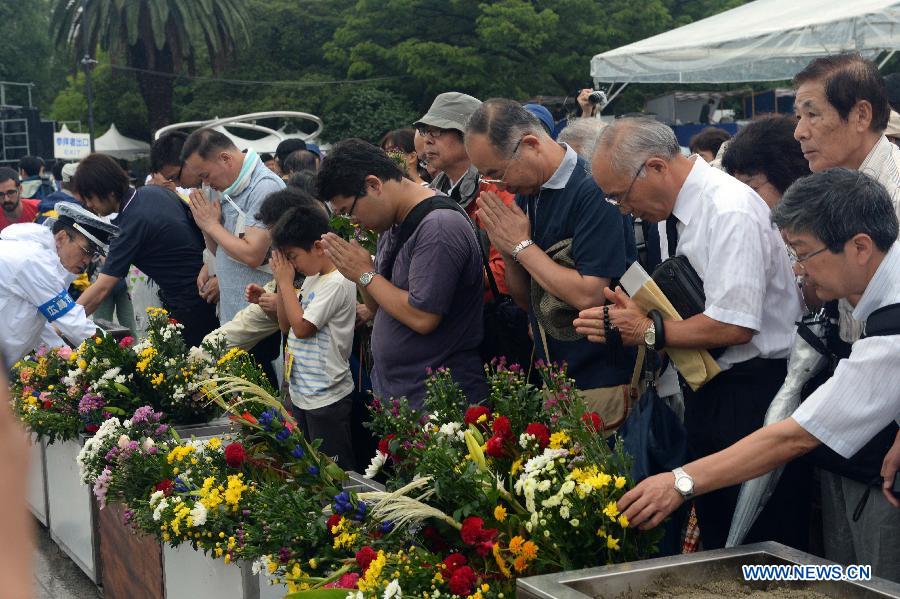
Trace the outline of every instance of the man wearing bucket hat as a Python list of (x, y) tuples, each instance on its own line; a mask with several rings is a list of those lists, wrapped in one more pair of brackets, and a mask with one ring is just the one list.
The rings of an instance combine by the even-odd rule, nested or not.
[[(426, 114), (414, 124), (418, 134), (424, 140), (425, 160), (429, 166), (440, 171), (435, 176), (430, 187), (448, 196), (463, 208), (470, 217), (481, 227), (476, 214), (477, 208), (475, 200), (483, 190), (497, 194), (507, 206), (514, 201), (514, 195), (501, 190), (493, 184), (482, 182), (478, 170), (472, 164), (463, 141), (466, 124), (471, 114), (481, 106), (481, 100), (459, 92), (446, 92), (437, 96)], [(505, 267), (501, 256), (497, 250), (491, 246), (486, 235), (482, 232), (482, 247), (489, 247), (489, 262), (494, 279), (501, 294), (509, 294), (505, 281)]]
[(82, 306), (75, 303), (67, 290), (74, 276), (82, 272), (94, 258), (107, 252), (109, 240), (117, 233), (118, 229), (74, 203), (62, 203), (57, 206), (58, 215), (51, 227), (31, 223), (22, 223), (9, 226), (0, 233), (0, 311), (5, 316), (0, 322), (0, 353), (9, 365), (37, 347), (48, 324), (71, 343), (79, 343), (96, 332), (96, 326), (87, 317)]

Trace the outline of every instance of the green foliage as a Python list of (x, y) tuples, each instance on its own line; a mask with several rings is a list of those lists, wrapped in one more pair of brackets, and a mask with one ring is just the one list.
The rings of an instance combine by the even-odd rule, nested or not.
[[(0, 0), (0, 19), (4, 24), (4, 33), (0, 38), (0, 80), (13, 82), (34, 83), (32, 102), (39, 107), (47, 107), (65, 83), (65, 72), (59, 61), (55, 58), (48, 30), (49, 22), (49, 0), (31, 0), (24, 2), (17, 0)], [(23, 89), (8, 88), (7, 103), (23, 105), (27, 105), (27, 92)]]
[(333, 141), (351, 137), (357, 137), (374, 143), (387, 131), (409, 125), (419, 116), (411, 104), (395, 92), (368, 86), (360, 86), (345, 94), (331, 98), (324, 103), (324, 113), (329, 114), (323, 136), (326, 140)]

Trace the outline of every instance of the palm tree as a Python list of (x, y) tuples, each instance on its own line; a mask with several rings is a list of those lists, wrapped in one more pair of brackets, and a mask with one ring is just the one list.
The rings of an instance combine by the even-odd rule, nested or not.
[[(234, 56), (238, 41), (247, 40), (248, 0), (55, 0), (51, 21), (51, 34), (56, 45), (70, 47), (76, 56), (81, 56), (85, 48), (82, 36), (86, 31), (87, 45), (92, 51), (98, 45), (113, 57), (124, 60), (125, 66), (134, 71), (140, 91), (147, 108), (151, 129), (155, 130), (172, 122), (173, 97), (175, 77), (186, 68), (192, 74), (198, 54), (206, 55), (214, 72), (220, 72), (226, 61)], [(87, 26), (82, 28), (83, 14), (87, 14)]]

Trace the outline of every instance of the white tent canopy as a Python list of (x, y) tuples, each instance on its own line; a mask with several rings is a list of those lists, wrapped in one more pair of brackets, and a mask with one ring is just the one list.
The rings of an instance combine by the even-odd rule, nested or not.
[(591, 62), (591, 74), (595, 82), (644, 83), (718, 83), (785, 80), (791, 78), (815, 57), (854, 50), (872, 59), (881, 52), (900, 49), (900, 0), (757, 0), (736, 8), (667, 32), (594, 56)]
[(120, 133), (114, 124), (111, 124), (108, 131), (101, 136), (95, 139), (95, 151), (109, 155), (115, 158), (130, 160), (150, 153), (150, 144), (142, 141), (126, 137)]

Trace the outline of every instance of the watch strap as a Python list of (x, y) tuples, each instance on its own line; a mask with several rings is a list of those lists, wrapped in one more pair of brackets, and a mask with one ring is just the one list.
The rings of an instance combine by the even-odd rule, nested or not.
[(648, 313), (648, 316), (652, 319), (655, 332), (655, 342), (653, 348), (654, 350), (659, 351), (665, 347), (665, 327), (661, 312), (655, 309), (651, 309)]
[(532, 239), (525, 239), (517, 244), (513, 249), (511, 255), (514, 260), (518, 263), (518, 256), (520, 252), (529, 247), (535, 243)]

